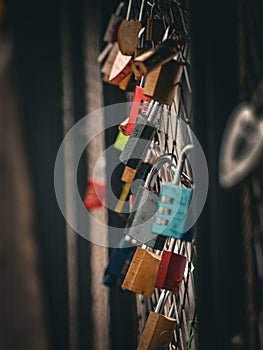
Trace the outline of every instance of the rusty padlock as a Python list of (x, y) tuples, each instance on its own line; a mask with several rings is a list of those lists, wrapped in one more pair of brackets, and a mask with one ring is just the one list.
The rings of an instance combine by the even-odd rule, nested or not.
[(154, 253), (148, 251), (139, 247), (138, 246), (134, 255), (122, 285), (122, 288), (129, 290), (138, 294), (144, 295), (146, 297), (151, 297), (154, 290), (154, 284), (156, 277), (161, 257)]
[(128, 8), (127, 13), (126, 19), (122, 21), (118, 31), (118, 41), (121, 53), (124, 55), (132, 56), (134, 53), (137, 45), (137, 41), (138, 35), (142, 27), (141, 20), (142, 20), (143, 10), (145, 2), (145, 0), (141, 0), (141, 6), (138, 20), (134, 20), (130, 19), (131, 10), (132, 4), (132, 0), (129, 0)]

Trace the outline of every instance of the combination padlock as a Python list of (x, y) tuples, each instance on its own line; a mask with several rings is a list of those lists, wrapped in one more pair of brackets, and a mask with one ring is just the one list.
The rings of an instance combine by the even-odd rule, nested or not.
[(157, 175), (161, 168), (167, 163), (171, 163), (172, 159), (170, 155), (163, 154), (162, 156), (157, 159), (153, 162), (151, 170), (148, 175), (146, 180), (144, 186), (140, 186), (136, 195), (134, 205), (133, 211), (129, 218), (126, 226), (124, 231), (126, 235), (140, 244), (144, 244), (155, 249), (162, 250), (163, 248), (164, 240), (156, 240), (156, 236), (151, 232), (151, 228), (155, 218), (154, 216), (158, 208), (157, 204), (159, 199), (159, 195), (154, 191), (150, 190)]
[(156, 277), (161, 257), (154, 253), (148, 251), (139, 247), (137, 247), (136, 251), (133, 257), (130, 265), (122, 285), (122, 288), (133, 292), (139, 294), (143, 295), (150, 298), (154, 290), (154, 284)]
[(117, 40), (117, 35), (119, 27), (123, 19), (123, 16), (121, 16), (121, 11), (123, 8), (125, 4), (124, 2), (120, 2), (116, 9), (115, 13), (112, 14), (106, 29), (103, 39), (104, 42), (116, 42)]
[(155, 283), (155, 287), (158, 288), (167, 290), (178, 293), (180, 285), (184, 276), (184, 273), (186, 265), (186, 257), (182, 255), (169, 251), (163, 250), (161, 260), (159, 267)]
[(120, 287), (122, 283), (129, 266), (131, 260), (136, 250), (136, 246), (132, 245), (132, 242), (128, 239), (124, 237), (119, 244), (119, 247), (114, 249), (110, 257), (109, 262), (105, 270), (103, 280), (103, 284), (109, 287)]
[(129, 0), (128, 8), (127, 13), (126, 19), (121, 22), (118, 32), (118, 41), (121, 53), (124, 55), (131, 56), (134, 54), (137, 45), (137, 41), (138, 35), (142, 27), (141, 20), (142, 20), (143, 10), (145, 2), (145, 0), (141, 0), (141, 6), (138, 20), (130, 20), (131, 9), (132, 5), (132, 0)]
[(189, 241), (193, 239), (193, 235), (185, 234), (184, 231), (184, 223), (187, 215), (187, 211), (191, 201), (193, 189), (180, 186), (180, 179), (184, 162), (186, 155), (187, 151), (193, 148), (193, 145), (186, 145), (183, 149), (179, 157), (176, 172), (175, 179), (174, 183), (164, 183), (161, 188), (160, 195), (160, 200), (158, 203), (158, 209), (155, 214), (155, 220), (152, 226), (152, 233), (178, 239)]

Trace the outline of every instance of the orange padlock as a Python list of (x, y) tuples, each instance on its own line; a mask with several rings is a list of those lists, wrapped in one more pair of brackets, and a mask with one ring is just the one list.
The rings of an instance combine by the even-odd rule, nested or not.
[(145, 296), (150, 298), (154, 290), (154, 284), (158, 270), (161, 257), (156, 254), (143, 249), (139, 247), (137, 247), (136, 251), (133, 258), (128, 271), (123, 282), (122, 287), (123, 288)]

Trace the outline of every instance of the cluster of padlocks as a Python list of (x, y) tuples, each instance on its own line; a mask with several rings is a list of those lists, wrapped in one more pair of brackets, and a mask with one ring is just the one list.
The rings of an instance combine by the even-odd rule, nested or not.
[[(138, 349), (198, 349), (196, 335), (197, 327), (195, 297), (194, 268), (196, 261), (194, 229), (186, 225), (194, 189), (193, 173), (188, 155), (194, 150), (194, 143), (190, 129), (191, 115), (191, 88), (189, 76), (190, 60), (188, 11), (186, 1), (130, 1), (126, 4), (121, 2), (111, 17), (104, 38), (106, 45), (99, 57), (104, 81), (132, 94), (133, 98), (128, 118), (119, 125), (119, 133), (114, 145), (120, 152), (120, 160), (125, 166), (122, 176), (123, 190), (114, 210), (128, 220), (119, 246), (112, 251), (109, 263), (105, 270), (103, 284), (110, 286), (137, 293), (138, 334)], [(128, 200), (130, 208), (129, 216), (125, 211), (125, 204)]]

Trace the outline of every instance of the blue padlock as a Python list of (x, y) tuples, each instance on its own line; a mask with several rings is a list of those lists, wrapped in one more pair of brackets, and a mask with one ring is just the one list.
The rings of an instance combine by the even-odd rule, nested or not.
[(121, 286), (130, 263), (135, 252), (137, 247), (136, 245), (132, 245), (131, 241), (124, 238), (123, 237), (119, 244), (119, 247), (114, 249), (112, 253), (108, 264), (105, 270), (103, 280), (103, 284), (109, 287), (119, 287)]
[(155, 214), (155, 220), (152, 226), (152, 233), (163, 236), (172, 238), (179, 239), (186, 241), (192, 241), (193, 237), (193, 234), (189, 234), (189, 231), (185, 233), (184, 230), (184, 225), (187, 214), (188, 208), (190, 204), (193, 192), (192, 188), (183, 187), (179, 185), (180, 181), (180, 177), (182, 170), (185, 158), (186, 151), (192, 148), (192, 145), (187, 145), (182, 151), (178, 161), (176, 173), (175, 183), (163, 183), (160, 194), (160, 201), (158, 201), (158, 209)]

